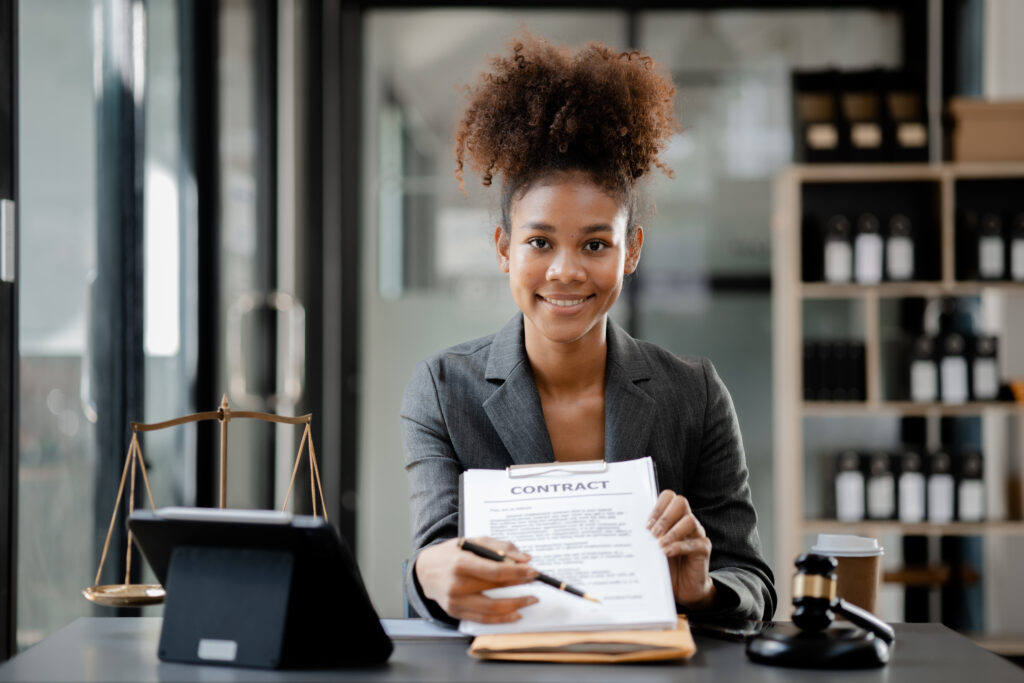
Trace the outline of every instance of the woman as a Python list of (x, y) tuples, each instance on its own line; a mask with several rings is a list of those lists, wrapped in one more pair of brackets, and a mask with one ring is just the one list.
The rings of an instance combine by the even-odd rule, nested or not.
[(535, 598), (494, 599), (482, 594), (485, 589), (531, 581), (536, 575), (527, 555), (501, 540), (480, 541), (507, 552), (517, 563), (502, 565), (458, 549), (458, 475), (467, 468), (503, 468), (515, 463), (653, 457), (663, 490), (647, 523), (667, 556), (678, 610), (767, 620), (774, 612), (776, 598), (771, 572), (761, 554), (737, 419), (729, 394), (707, 359), (676, 357), (657, 346), (633, 339), (607, 318), (627, 276), (637, 268), (645, 235), (635, 219), (638, 181), (655, 166), (671, 173), (656, 157), (677, 127), (672, 110), (674, 87), (649, 58), (592, 43), (574, 54), (533, 37), (514, 42), (512, 56), (496, 58), (469, 93), (469, 103), (456, 133), (456, 176), (462, 185), (465, 164), (481, 172), (486, 187), (497, 174), (502, 180), (501, 224), (493, 231), (497, 257), (520, 313), (495, 335), (451, 347), (419, 365), (408, 385), (401, 410), (416, 553), (406, 575), (407, 597), (420, 615), (451, 623), (455, 618), (490, 623), (516, 621)]

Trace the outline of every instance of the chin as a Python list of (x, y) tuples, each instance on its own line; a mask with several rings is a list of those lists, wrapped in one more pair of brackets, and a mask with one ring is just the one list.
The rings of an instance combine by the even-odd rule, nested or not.
[(534, 320), (534, 326), (543, 337), (555, 343), (570, 344), (581, 340), (594, 330), (599, 324), (599, 319), (589, 321), (560, 321), (552, 322), (546, 321), (538, 326)]

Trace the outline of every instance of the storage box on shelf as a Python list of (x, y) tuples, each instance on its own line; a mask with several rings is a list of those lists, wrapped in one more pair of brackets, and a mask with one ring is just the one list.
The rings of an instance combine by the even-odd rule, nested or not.
[[(784, 570), (805, 547), (809, 536), (818, 533), (851, 533), (875, 536), (896, 535), (1024, 537), (1024, 521), (991, 515), (988, 522), (902, 522), (894, 520), (839, 521), (827, 519), (820, 503), (814, 511), (804, 506), (805, 476), (821, 463), (810, 462), (821, 454), (805, 451), (808, 425), (820, 420), (872, 418), (876, 416), (940, 418), (977, 416), (1006, 423), (1010, 415), (1024, 422), (1024, 403), (1002, 400), (969, 400), (953, 402), (911, 400), (911, 396), (895, 394), (883, 384), (884, 371), (892, 371), (892, 341), (885, 338), (882, 319), (905, 300), (1013, 296), (1024, 295), (1024, 280), (1014, 269), (1016, 222), (1021, 222), (1021, 248), (1024, 255), (1024, 164), (953, 164), (803, 165), (791, 167), (776, 180), (773, 217), (773, 306), (775, 547), (780, 605), (791, 604), (789, 581)], [(815, 339), (814, 321), (806, 319), (808, 307), (826, 305), (848, 306), (858, 324), (838, 335), (863, 344), (863, 399), (819, 400), (805, 374), (816, 366), (804, 356), (806, 342)], [(1024, 473), (1024, 456), (1018, 452), (1016, 465), (998, 459), (984, 465)], [(1018, 478), (1009, 493), (999, 492), (1002, 501), (1024, 500), (1024, 486)], [(1024, 348), (998, 344), (998, 353), (1013, 354), (1019, 365)], [(958, 342), (974, 350), (972, 338)], [(856, 444), (836, 443), (836, 451)]]

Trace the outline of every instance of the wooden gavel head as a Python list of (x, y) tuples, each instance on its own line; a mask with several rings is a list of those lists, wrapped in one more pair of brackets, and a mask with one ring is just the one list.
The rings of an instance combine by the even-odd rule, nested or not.
[(796, 572), (794, 576), (792, 589), (794, 610), (791, 621), (803, 631), (812, 632), (823, 631), (833, 624), (835, 617), (834, 608), (836, 600), (836, 560), (829, 556), (814, 554), (802, 554), (795, 560)]

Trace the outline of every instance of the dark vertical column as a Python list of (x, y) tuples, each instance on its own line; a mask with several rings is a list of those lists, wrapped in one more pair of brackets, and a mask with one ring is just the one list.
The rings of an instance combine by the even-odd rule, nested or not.
[[(134, 71), (145, 67), (133, 63), (133, 23), (140, 21), (143, 4), (140, 0), (110, 0), (102, 5), (102, 89), (97, 95), (97, 264), (90, 325), (93, 355), (91, 359), (94, 394), (98, 408), (97, 433), (98, 456), (95, 477), (95, 549), (97, 566), (129, 442), (129, 420), (143, 420), (143, 291), (142, 270), (143, 248), (143, 101), (142, 84), (134, 82)], [(123, 516), (115, 529), (101, 582), (119, 583), (124, 580), (125, 525)], [(126, 493), (121, 512), (126, 514), (128, 502)]]
[[(277, 182), (278, 164), (277, 144), (278, 58), (278, 37), (277, 33), (278, 5), (277, 0), (258, 0), (255, 6), (256, 58), (257, 196), (257, 246), (254, 273), (258, 289), (266, 295), (276, 290), (278, 282), (277, 256), (278, 234), (277, 218), (278, 200)], [(254, 375), (257, 379), (256, 391), (264, 395), (276, 394), (277, 338), (277, 315), (270, 310), (259, 307), (254, 311), (255, 333), (252, 339)], [(263, 447), (257, 458), (265, 465), (260, 471), (258, 500), (263, 508), (274, 507), (274, 429), (268, 425), (261, 425), (268, 437), (261, 441)], [(270, 409), (276, 412), (276, 406), (270, 405)]]
[(362, 37), (362, 14), (357, 2), (344, 0), (341, 4), (340, 27), (340, 100), (340, 173), (339, 184), (332, 187), (325, 185), (325, 192), (335, 192), (341, 195), (340, 221), (330, 226), (340, 231), (340, 289), (336, 306), (340, 304), (340, 317), (341, 411), (337, 418), (340, 425), (340, 454), (341, 508), (338, 515), (339, 529), (355, 548), (356, 542), (359, 378), (359, 335), (361, 228), (361, 173)]
[[(299, 188), (305, 238), (300, 258), (299, 297), (306, 309), (306, 360), (305, 387), (297, 414), (312, 413), (314, 417), (311, 429), (321, 468), (337, 456), (323, 451), (323, 428), (326, 417), (324, 405), (324, 386), (335, 386), (324, 382), (324, 325), (321, 313), (324, 307), (324, 238), (325, 226), (323, 220), (323, 124), (323, 50), (321, 39), (323, 28), (323, 8), (320, 0), (312, 0), (304, 6), (302, 30), (304, 70), (301, 139), (303, 150), (303, 185)], [(327, 502), (338, 501), (338, 495), (325, 490)], [(324, 472), (321, 478), (326, 489), (330, 489)], [(328, 510), (329, 515), (336, 511)]]
[[(195, 204), (186, 206), (182, 216), (194, 215), (196, 228), (196, 284), (197, 292), (196, 329), (189, 336), (195, 343), (195, 380), (192, 390), (194, 404), (199, 411), (214, 410), (220, 403), (219, 341), (221, 337), (220, 310), (220, 267), (218, 97), (218, 68), (219, 2), (207, 0), (180, 0), (181, 97), (183, 137), (183, 188), (195, 187), (194, 196), (185, 191), (181, 193), (182, 200)], [(219, 449), (219, 434), (216, 423), (202, 423), (197, 427), (196, 480), (196, 506), (215, 507), (218, 501), (217, 456)]]
[[(0, 663), (15, 654), (16, 596), (15, 583), (17, 560), (18, 452), (16, 435), (18, 431), (18, 369), (17, 346), (18, 322), (16, 281), (0, 280)], [(0, 3), (0, 200), (16, 201), (17, 149), (17, 0)], [(15, 240), (8, 243), (8, 249), (17, 243), (17, 226), (7, 226), (15, 231)], [(14, 273), (8, 274), (12, 279), (17, 272), (16, 253)]]
[(342, 288), (341, 189), (342, 138), (341, 121), (342, 94), (341, 9), (340, 3), (330, 0), (319, 4), (321, 26), (310, 28), (320, 46), (320, 94), (321, 128), (315, 129), (320, 138), (317, 153), (320, 163), (320, 177), (309, 176), (309, 185), (317, 184), (321, 188), (320, 225), (323, 252), (320, 258), (322, 266), (322, 305), (318, 308), (309, 307), (307, 318), (320, 318), (323, 354), (319, 357), (322, 387), (320, 415), (313, 418), (319, 425), (318, 451), (322, 454), (322, 480), (330, 517), (342, 529), (342, 489), (351, 490), (351, 483), (342, 480), (342, 394), (341, 322), (342, 312), (339, 302)]

